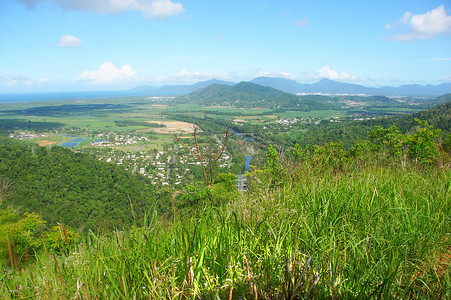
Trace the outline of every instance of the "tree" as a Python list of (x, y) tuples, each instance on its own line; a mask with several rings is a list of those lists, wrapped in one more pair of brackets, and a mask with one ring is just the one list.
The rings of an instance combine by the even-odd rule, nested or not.
[(267, 164), (266, 168), (275, 180), (279, 180), (282, 174), (281, 174), (283, 169), (281, 165), (280, 159), (277, 150), (270, 144), (268, 147), (265, 157), (266, 157), (266, 164)]
[(399, 130), (396, 126), (392, 126), (389, 128), (383, 128), (379, 126), (375, 126), (375, 128), (371, 131), (370, 131), (368, 135), (375, 145), (378, 151), (382, 151), (392, 157), (403, 157), (403, 148), (405, 140), (405, 137)]
[(441, 132), (441, 129), (436, 129), (425, 120), (423, 121), (415, 118), (415, 122), (420, 126), (414, 134), (406, 136), (407, 154), (412, 159), (424, 163), (432, 163), (436, 161), (439, 155), (439, 151), (435, 139), (439, 137)]

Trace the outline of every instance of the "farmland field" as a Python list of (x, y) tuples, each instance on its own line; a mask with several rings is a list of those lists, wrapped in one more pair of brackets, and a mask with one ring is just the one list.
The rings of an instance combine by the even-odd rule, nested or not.
[[(215, 106), (204, 106), (197, 104), (176, 103), (164, 98), (157, 101), (142, 97), (122, 97), (109, 99), (91, 99), (50, 102), (17, 103), (5, 104), (0, 104), (0, 129), (11, 133), (19, 131), (37, 131), (46, 133), (45, 138), (38, 137), (29, 139), (41, 145), (59, 145), (69, 142), (70, 138), (63, 136), (73, 130), (79, 138), (87, 139), (80, 145), (87, 146), (97, 139), (95, 133), (103, 131), (114, 132), (121, 134), (128, 134), (132, 133), (143, 134), (147, 133), (153, 135), (149, 141), (140, 146), (145, 149), (155, 147), (160, 150), (162, 145), (173, 140), (172, 134), (190, 134), (194, 125), (174, 119), (172, 115), (181, 115), (196, 118), (202, 118), (206, 117), (232, 122), (258, 124), (264, 122), (273, 122), (280, 118), (299, 118), (306, 117), (327, 118), (346, 115), (341, 111), (315, 111), (307, 112), (289, 111), (282, 113), (273, 113), (272, 109), (256, 108), (245, 109), (239, 108)], [(132, 147), (126, 146), (113, 146), (126, 150), (135, 149), (136, 145)], [(153, 124), (161, 124), (154, 128), (148, 124)]]

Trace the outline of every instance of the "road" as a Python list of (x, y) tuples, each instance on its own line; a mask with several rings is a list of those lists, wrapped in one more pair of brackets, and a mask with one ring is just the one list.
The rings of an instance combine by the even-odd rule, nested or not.
[(238, 191), (242, 192), (246, 191), (247, 185), (246, 181), (246, 177), (245, 174), (240, 174), (242, 175), (237, 175), (237, 182), (236, 186), (238, 190)]

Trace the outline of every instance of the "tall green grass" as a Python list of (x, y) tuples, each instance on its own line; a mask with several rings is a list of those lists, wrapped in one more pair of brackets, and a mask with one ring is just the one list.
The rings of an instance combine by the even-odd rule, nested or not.
[(102, 234), (90, 234), (84, 237), (84, 242), (65, 255), (46, 251), (37, 254), (36, 261), (20, 269), (4, 267), (0, 276), (0, 294), (5, 299), (41, 298), (46, 299), (258, 299), (345, 298), (446, 298), (451, 296), (450, 259), (451, 180), (449, 169), (387, 166), (370, 166), (338, 172), (330, 172), (307, 165), (292, 168), (289, 176), (278, 183), (255, 177), (248, 192), (219, 207), (206, 206), (197, 208), (189, 214), (178, 212), (173, 216), (164, 219), (150, 211), (139, 227)]

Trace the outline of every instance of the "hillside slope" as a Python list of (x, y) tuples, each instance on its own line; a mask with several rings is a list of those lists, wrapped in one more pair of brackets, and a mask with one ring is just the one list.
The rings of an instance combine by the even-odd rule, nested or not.
[(136, 209), (138, 201), (142, 210), (146, 210), (155, 204), (157, 194), (147, 178), (133, 174), (115, 165), (100, 162), (86, 155), (59, 147), (48, 148), (25, 144), (4, 137), (0, 141), (0, 179), (12, 182), (13, 188), (0, 207), (11, 206), (21, 212), (37, 212), (47, 221), (51, 224), (58, 222), (78, 228), (93, 229), (99, 226), (99, 222), (108, 227), (134, 223), (130, 206), (129, 197)]

